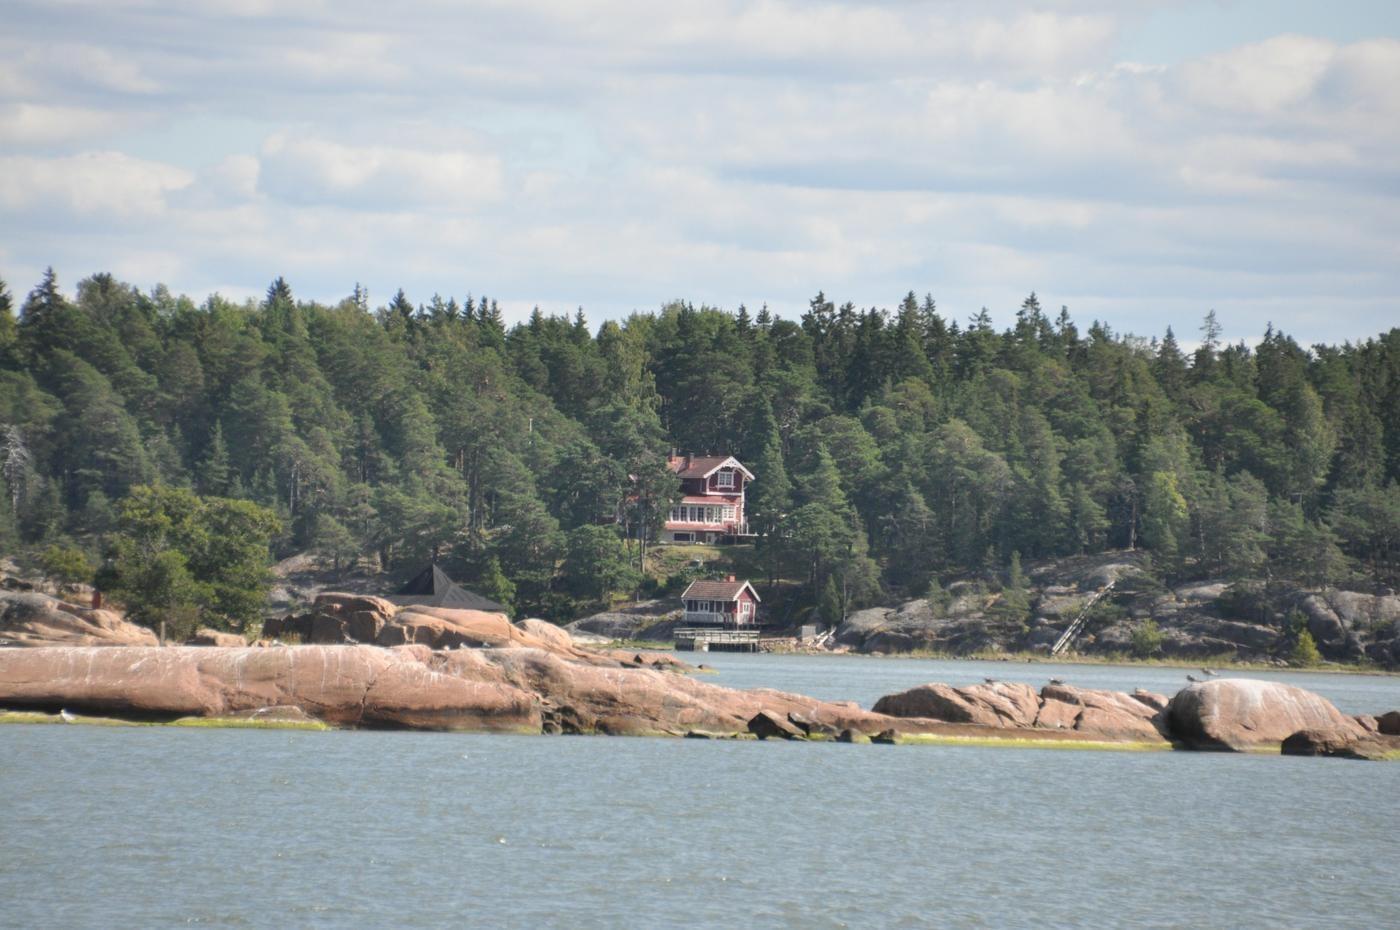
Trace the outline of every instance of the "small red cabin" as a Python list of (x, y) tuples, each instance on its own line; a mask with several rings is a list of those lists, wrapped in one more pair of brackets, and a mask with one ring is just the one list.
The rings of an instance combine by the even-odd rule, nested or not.
[(746, 581), (738, 582), (732, 574), (726, 581), (697, 580), (691, 583), (682, 595), (684, 606), (684, 622), (686, 626), (716, 626), (728, 628), (753, 627), (758, 625), (758, 610), (760, 599), (752, 585)]

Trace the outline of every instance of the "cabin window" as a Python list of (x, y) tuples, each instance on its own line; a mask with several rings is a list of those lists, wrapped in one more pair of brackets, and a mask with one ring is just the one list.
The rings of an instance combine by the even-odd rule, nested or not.
[(735, 484), (735, 474), (733, 470), (721, 470), (717, 475), (717, 479), (716, 484), (718, 488), (733, 488)]
[(723, 509), (723, 519), (727, 521), (733, 521), (736, 517), (736, 508), (733, 506), (725, 506)]

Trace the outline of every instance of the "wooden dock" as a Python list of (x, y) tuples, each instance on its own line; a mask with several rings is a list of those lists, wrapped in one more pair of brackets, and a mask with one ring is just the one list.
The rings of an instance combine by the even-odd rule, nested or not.
[(675, 631), (675, 650), (680, 651), (721, 652), (760, 652), (760, 634), (758, 629), (698, 628), (680, 628)]

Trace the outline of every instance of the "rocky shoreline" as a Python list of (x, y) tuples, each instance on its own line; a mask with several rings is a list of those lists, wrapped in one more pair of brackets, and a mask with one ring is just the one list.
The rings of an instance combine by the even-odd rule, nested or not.
[[(533, 619), (513, 625), (504, 615), (442, 608), (396, 608), (376, 598), (331, 594), (320, 597), (313, 615), (295, 622), (332, 643), (252, 646), (46, 645), (0, 649), (0, 708), (20, 712), (102, 717), (138, 721), (274, 721), (287, 725), (535, 733), (894, 742), (956, 741), (1119, 748), (1291, 752), (1379, 759), (1400, 757), (1400, 713), (1349, 718), (1319, 696), (1282, 683), (1220, 678), (1191, 685), (1174, 696), (1082, 689), (1053, 682), (1038, 690), (1019, 683), (991, 682), (959, 688), (933, 682), (882, 698), (868, 711), (851, 702), (833, 702), (767, 689), (737, 690), (694, 679), (686, 665), (669, 656), (584, 647), (560, 628)], [(356, 634), (379, 644), (345, 642)]]

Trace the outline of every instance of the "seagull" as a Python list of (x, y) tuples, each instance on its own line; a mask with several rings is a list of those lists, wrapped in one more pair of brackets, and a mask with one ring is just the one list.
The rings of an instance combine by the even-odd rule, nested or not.
[(1188, 674), (1184, 677), (1186, 677), (1189, 682), (1195, 683), (1199, 683), (1201, 680), (1190, 674)]
[(1056, 678), (1049, 678), (1048, 683), (1052, 685), (1060, 686), (1064, 684), (1063, 680)]
[(60, 718), (66, 723), (76, 723), (77, 717), (66, 709), (61, 709), (59, 713)]
[(984, 682), (988, 684), (994, 684), (999, 683), (997, 679), (990, 677), (984, 677)]
[(1210, 676), (1215, 676), (1219, 674), (1215, 671), (1208, 668), (1202, 668), (1201, 670), (1205, 675)]

